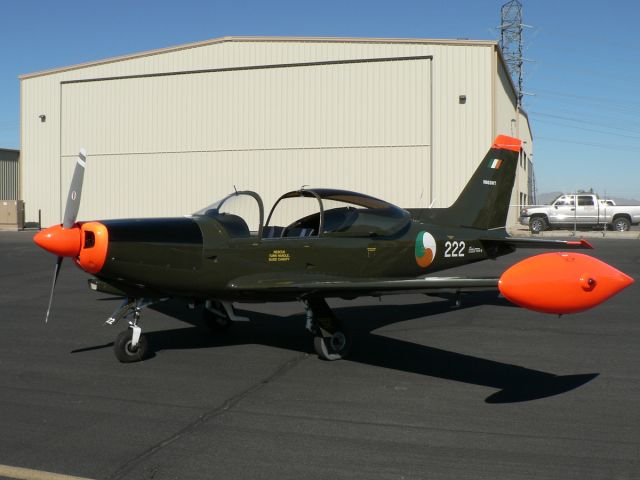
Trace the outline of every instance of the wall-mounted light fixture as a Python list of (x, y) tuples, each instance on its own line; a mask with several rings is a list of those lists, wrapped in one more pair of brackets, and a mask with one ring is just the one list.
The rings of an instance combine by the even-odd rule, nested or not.
[(44, 114), (40, 114), (42, 115), (39, 115), (40, 120), (42, 123), (46, 122), (46, 115)]
[(459, 104), (466, 104), (467, 97), (465, 96), (467, 95), (460, 95), (459, 98)]

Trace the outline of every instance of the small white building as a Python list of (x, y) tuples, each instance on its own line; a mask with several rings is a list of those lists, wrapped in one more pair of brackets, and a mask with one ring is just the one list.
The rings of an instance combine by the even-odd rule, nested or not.
[(21, 76), (21, 197), (25, 202), (27, 222), (35, 221), (41, 209), (43, 225), (60, 223), (77, 151), (86, 147), (88, 159), (79, 219), (183, 215), (194, 211), (237, 188), (255, 190), (263, 196), (267, 210), (280, 193), (304, 186), (344, 188), (380, 197), (403, 207), (447, 206), (456, 198), (498, 133), (522, 137), (524, 150), (513, 195), (510, 222), (515, 223), (519, 203), (527, 202), (532, 138), (526, 115), (517, 110), (515, 92), (496, 42), (460, 40), (226, 37), (217, 39), (76, 65)]

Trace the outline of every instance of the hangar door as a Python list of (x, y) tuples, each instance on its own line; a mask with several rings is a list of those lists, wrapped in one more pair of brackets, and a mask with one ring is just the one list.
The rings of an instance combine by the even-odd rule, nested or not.
[(263, 196), (266, 210), (281, 193), (304, 186), (345, 188), (379, 196), (405, 207), (424, 205), (429, 197), (431, 126), (431, 62), (428, 56), (236, 68), (63, 82), (62, 88), (61, 151), (61, 207), (64, 202), (78, 148), (85, 147), (89, 156), (79, 219), (188, 214), (236, 189), (254, 189)]

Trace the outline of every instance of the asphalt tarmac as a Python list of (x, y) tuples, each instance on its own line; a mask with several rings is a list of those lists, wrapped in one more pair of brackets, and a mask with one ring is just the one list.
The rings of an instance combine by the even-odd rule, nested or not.
[[(181, 311), (174, 304), (163, 305), (164, 312), (145, 310), (141, 322), (153, 351), (152, 358), (137, 364), (120, 364), (113, 355), (112, 342), (125, 325), (105, 326), (104, 322), (120, 302), (87, 290), (87, 276), (68, 261), (63, 265), (49, 324), (44, 319), (55, 259), (32, 244), (29, 232), (0, 232), (0, 478), (19, 478), (14, 467), (30, 469), (35, 478), (51, 478), (40, 471), (98, 479), (537, 479), (640, 479), (640, 362), (639, 281), (608, 302), (588, 312), (559, 318), (516, 308), (492, 294), (467, 295), (458, 309), (450, 301), (417, 295), (329, 302), (355, 334), (351, 359), (337, 362), (320, 361), (313, 352), (312, 339), (304, 330), (303, 307), (297, 303), (244, 305), (240, 312), (253, 318), (251, 323), (234, 324), (229, 332), (217, 335), (174, 318), (196, 321), (197, 312)], [(640, 280), (640, 242), (636, 240), (593, 239), (594, 255)], [(517, 259), (539, 252), (521, 250), (513, 255), (456, 270), (458, 274), (498, 274)]]

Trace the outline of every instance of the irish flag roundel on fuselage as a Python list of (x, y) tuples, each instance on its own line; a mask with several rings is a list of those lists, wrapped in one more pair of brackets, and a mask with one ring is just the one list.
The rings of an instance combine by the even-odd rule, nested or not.
[(418, 233), (415, 242), (415, 258), (418, 265), (423, 268), (428, 267), (434, 260), (436, 253), (436, 242), (433, 236), (427, 232), (422, 231)]

